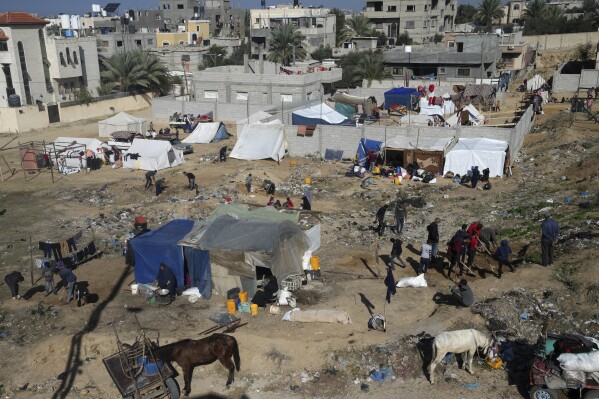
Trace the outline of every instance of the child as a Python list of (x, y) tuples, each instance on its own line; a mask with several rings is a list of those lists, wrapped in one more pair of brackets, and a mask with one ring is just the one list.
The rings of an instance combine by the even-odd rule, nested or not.
[(419, 267), (419, 274), (426, 273), (430, 262), (430, 258), (432, 249), (431, 240), (427, 240), (427, 242), (426, 243), (422, 245), (421, 252), (421, 257)]
[(51, 293), (55, 291), (54, 276), (54, 266), (53, 268), (52, 262), (46, 262), (42, 271), (42, 276), (44, 277), (45, 287), (45, 296), (47, 296)]
[(502, 266), (505, 264), (510, 268), (511, 272), (516, 272), (512, 265), (509, 259), (509, 256), (512, 252), (507, 240), (503, 239), (501, 242), (499, 248), (498, 247), (495, 254), (498, 259), (498, 271), (497, 278), (501, 278), (502, 274)]

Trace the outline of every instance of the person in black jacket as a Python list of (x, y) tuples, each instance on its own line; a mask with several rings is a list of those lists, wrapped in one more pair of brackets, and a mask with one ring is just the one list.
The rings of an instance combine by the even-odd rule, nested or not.
[(398, 259), (402, 268), (406, 267), (405, 263), (401, 257), (402, 251), (402, 241), (399, 239), (391, 238), (391, 240), (390, 240), (393, 244), (390, 255), (389, 267), (394, 270), (395, 269), (395, 265), (394, 259)]
[(427, 226), (428, 236), (427, 241), (430, 241), (432, 249), (431, 252), (431, 259), (433, 260), (437, 257), (438, 249), (439, 238), (438, 223), (441, 221), (440, 218), (436, 218), (433, 222)]
[(12, 299), (15, 300), (21, 298), (18, 292), (19, 287), (17, 283), (25, 281), (23, 276), (20, 272), (14, 271), (5, 276), (4, 280), (11, 292)]
[(474, 168), (472, 172), (471, 182), (471, 186), (472, 188), (476, 188), (477, 184), (481, 177), (481, 174), (478, 168), (478, 166), (474, 166)]
[(375, 228), (375, 232), (377, 232), (379, 236), (379, 237), (383, 235), (385, 227), (384, 218), (387, 210), (389, 206), (387, 205), (382, 206), (384, 207), (379, 208), (377, 212), (376, 213), (376, 218), (375, 223), (378, 223), (377, 227)]

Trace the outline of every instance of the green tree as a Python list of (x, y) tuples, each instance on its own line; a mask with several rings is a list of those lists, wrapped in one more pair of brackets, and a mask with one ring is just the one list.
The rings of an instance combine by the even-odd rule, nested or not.
[(408, 32), (407, 31), (403, 31), (405, 32), (399, 35), (398, 35), (396, 44), (401, 46), (402, 45), (409, 45), (413, 44), (413, 39), (410, 37)]
[(362, 15), (357, 15), (352, 18), (345, 21), (345, 27), (343, 28), (342, 35), (343, 41), (348, 41), (355, 37), (366, 37), (373, 36), (374, 34), (372, 26), (372, 22), (366, 17)]
[(339, 46), (342, 44), (343, 40), (343, 29), (345, 26), (345, 21), (346, 21), (344, 13), (338, 8), (333, 8), (330, 12), (335, 15), (336, 19), (336, 45)]
[(596, 54), (593, 47), (595, 47), (589, 42), (583, 44), (579, 44), (576, 48), (573, 55), (576, 60), (581, 61), (590, 61), (595, 59)]
[(379, 51), (370, 51), (366, 52), (359, 52), (361, 56), (356, 66), (354, 64), (353, 77), (353, 83), (359, 83), (365, 80), (367, 81), (367, 87), (371, 86), (373, 80), (380, 81), (391, 76), (385, 71), (384, 64), (383, 53)]
[(110, 57), (102, 59), (102, 70), (101, 74), (102, 82), (113, 89), (123, 92), (146, 92), (150, 91), (162, 94), (169, 92), (172, 86), (167, 67), (161, 64), (159, 58), (140, 49), (116, 53)]
[(524, 9), (523, 17), (526, 22), (537, 19), (540, 19), (544, 14), (547, 6), (545, 0), (533, 0), (528, 3), (525, 10)]
[(306, 37), (299, 31), (297, 27), (288, 24), (284, 24), (279, 28), (273, 30), (269, 44), (269, 48), (268, 61), (277, 62), (287, 66), (289, 66), (293, 60), (294, 48), (295, 50), (295, 58), (302, 60), (306, 58), (306, 50), (303, 48), (302, 43)]
[(489, 31), (491, 28), (494, 20), (498, 20), (504, 17), (505, 13), (502, 5), (500, 0), (483, 0), (479, 5), (475, 15), (475, 21), (481, 25), (485, 26)]
[(56, 24), (51, 24), (46, 27), (46, 31), (48, 36), (60, 36), (61, 34), (60, 26)]
[(113, 87), (111, 84), (103, 83), (105, 84), (101, 84), (96, 90), (98, 96), (106, 96), (111, 94), (113, 89)]
[(203, 68), (210, 68), (223, 65), (225, 64), (225, 59), (227, 55), (227, 50), (226, 46), (211, 45), (207, 52), (203, 57)]
[(332, 50), (328, 44), (325, 48), (323, 45), (320, 45), (319, 48), (310, 54), (313, 60), (317, 60), (321, 63), (324, 59), (331, 58), (332, 58)]
[(433, 43), (437, 44), (438, 43), (442, 42), (444, 38), (444, 35), (436, 33), (433, 38)]
[(460, 4), (457, 9), (455, 23), (460, 24), (466, 23), (474, 21), (474, 17), (476, 13), (476, 9), (473, 5), (467, 4)]
[(80, 101), (82, 104), (87, 105), (91, 104), (94, 100), (92, 95), (88, 88), (85, 86), (80, 86), (74, 93), (75, 99)]
[(224, 65), (243, 65), (244, 61), (244, 54), (249, 54), (250, 50), (250, 42), (248, 41), (247, 43), (243, 43), (232, 52), (231, 56), (225, 59)]

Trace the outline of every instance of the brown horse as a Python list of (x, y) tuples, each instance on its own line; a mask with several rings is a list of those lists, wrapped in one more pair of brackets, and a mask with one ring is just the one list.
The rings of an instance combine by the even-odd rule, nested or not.
[(191, 390), (190, 386), (193, 370), (195, 366), (209, 364), (219, 360), (229, 371), (229, 373), (226, 385), (228, 387), (234, 380), (234, 370), (240, 371), (240, 359), (237, 341), (234, 337), (224, 334), (217, 334), (198, 340), (185, 339), (177, 342), (160, 347), (154, 350), (154, 355), (157, 360), (170, 361), (174, 361), (183, 369), (185, 386), (184, 387), (185, 396), (188, 396)]

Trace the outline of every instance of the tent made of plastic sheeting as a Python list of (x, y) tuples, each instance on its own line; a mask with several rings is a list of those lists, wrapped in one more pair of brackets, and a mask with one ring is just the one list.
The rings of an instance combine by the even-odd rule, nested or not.
[[(485, 119), (484, 115), (477, 110), (472, 103), (463, 107), (462, 111), (468, 111), (470, 124), (474, 126), (482, 125)], [(447, 119), (446, 122), (449, 127), (453, 127), (459, 125), (460, 121), (460, 113), (458, 112)]]
[(223, 140), (228, 138), (229, 134), (225, 126), (222, 122), (216, 122), (212, 123), (198, 123), (195, 128), (189, 136), (182, 140), (183, 143), (196, 144), (206, 144), (212, 142)]
[(68, 170), (75, 172), (87, 167), (87, 160), (85, 152), (90, 149), (96, 157), (104, 159), (103, 150), (109, 146), (97, 139), (93, 138), (58, 137), (55, 141), (50, 144), (46, 144), (46, 149), (54, 164), (59, 166), (59, 170), (64, 173)]
[(236, 143), (230, 154), (231, 158), (250, 160), (273, 159), (277, 161), (281, 160), (285, 155), (287, 147), (284, 131), (284, 125), (250, 124), (252, 125), (245, 125), (240, 134), (238, 131), (238, 138)]
[(546, 82), (545, 79), (538, 74), (537, 74), (532, 78), (528, 80), (527, 81), (527, 91), (532, 91), (540, 89)]
[(128, 258), (129, 264), (133, 263), (136, 282), (144, 284), (151, 283), (156, 280), (161, 262), (165, 264), (173, 271), (177, 281), (177, 287), (181, 288), (185, 285), (184, 276), (184, 269), (186, 264), (192, 285), (198, 288), (203, 298), (210, 299), (212, 292), (212, 282), (209, 253), (200, 249), (178, 245), (179, 241), (192, 231), (196, 222), (185, 219), (176, 219), (161, 227), (129, 240), (128, 246), (132, 253)]
[[(354, 96), (342, 91), (338, 91), (332, 96), (331, 100), (335, 102), (335, 109), (339, 112), (347, 116), (347, 117), (351, 117), (353, 115), (348, 115), (340, 111), (337, 107), (339, 105), (345, 106), (340, 108), (348, 110), (351, 108), (347, 106), (362, 106), (362, 112), (363, 112), (369, 115), (371, 114), (374, 107), (373, 97)], [(351, 107), (355, 111), (355, 107)]]
[(134, 139), (130, 148), (125, 153), (123, 159), (123, 167), (131, 169), (152, 170), (161, 170), (167, 168), (176, 166), (185, 162), (182, 151), (173, 147), (170, 142), (161, 140)]
[(482, 169), (489, 168), (491, 177), (499, 176), (503, 175), (506, 152), (508, 148), (508, 143), (503, 140), (499, 140), (483, 138), (460, 138), (455, 146), (447, 153), (444, 168), (444, 174), (450, 171), (456, 174), (463, 175), (474, 166), (478, 166), (482, 174)]
[(364, 163), (367, 157), (367, 153), (372, 149), (377, 154), (381, 149), (383, 142), (364, 138), (361, 138), (357, 150), (357, 159), (360, 164)]
[(388, 110), (391, 105), (404, 106), (411, 110), (413, 105), (415, 100), (422, 95), (414, 88), (405, 88), (394, 88), (384, 93), (384, 109)]
[(292, 114), (292, 125), (355, 125), (355, 123), (330, 107), (326, 103), (322, 103), (313, 106), (295, 111)]
[(272, 115), (264, 111), (259, 111), (255, 113), (246, 118), (236, 121), (236, 124), (239, 125), (252, 124), (260, 122), (271, 117)]
[(251, 211), (247, 205), (236, 203), (230, 203), (217, 206), (207, 219), (208, 221), (212, 221), (223, 215), (227, 215), (236, 218), (236, 219), (249, 221), (280, 222), (288, 220), (297, 224), (299, 219), (299, 212), (290, 210), (278, 210), (271, 206), (261, 207), (252, 210)]
[(191, 234), (181, 241), (181, 245), (186, 245), (209, 252), (213, 285), (216, 292), (225, 292), (234, 287), (238, 287), (252, 295), (256, 292), (258, 279), (263, 278), (258, 267), (269, 269), (280, 283), (286, 278), (293, 275), (303, 275), (303, 268), (302, 264), (304, 255), (309, 249), (310, 242), (306, 234), (300, 229), (298, 225), (290, 221), (276, 222), (264, 222), (239, 220), (227, 215), (222, 215), (201, 231), (201, 236), (200, 240), (194, 240)]
[(138, 133), (144, 135), (147, 133), (146, 120), (145, 118), (138, 118), (123, 112), (121, 112), (112, 117), (98, 122), (99, 130), (99, 137), (110, 137), (111, 133), (119, 131), (126, 131)]
[(386, 165), (406, 167), (410, 163), (416, 160), (421, 168), (435, 174), (443, 170), (444, 158), (448, 148), (453, 140), (453, 137), (439, 138), (427, 138), (421, 137), (417, 138), (413, 137), (410, 138), (406, 137), (398, 136), (388, 141), (383, 145)]
[(335, 106), (335, 111), (336, 111), (341, 114), (347, 118), (352, 118), (355, 113), (356, 113), (356, 109), (354, 105), (348, 104), (344, 104), (336, 101)]
[(92, 150), (95, 155), (99, 155), (103, 154), (104, 148), (108, 148), (106, 144), (99, 140), (94, 138), (83, 138), (63, 137), (59, 137), (53, 141), (54, 148), (58, 151), (64, 150), (68, 150), (72, 148), (82, 148), (84, 145), (86, 150)]

